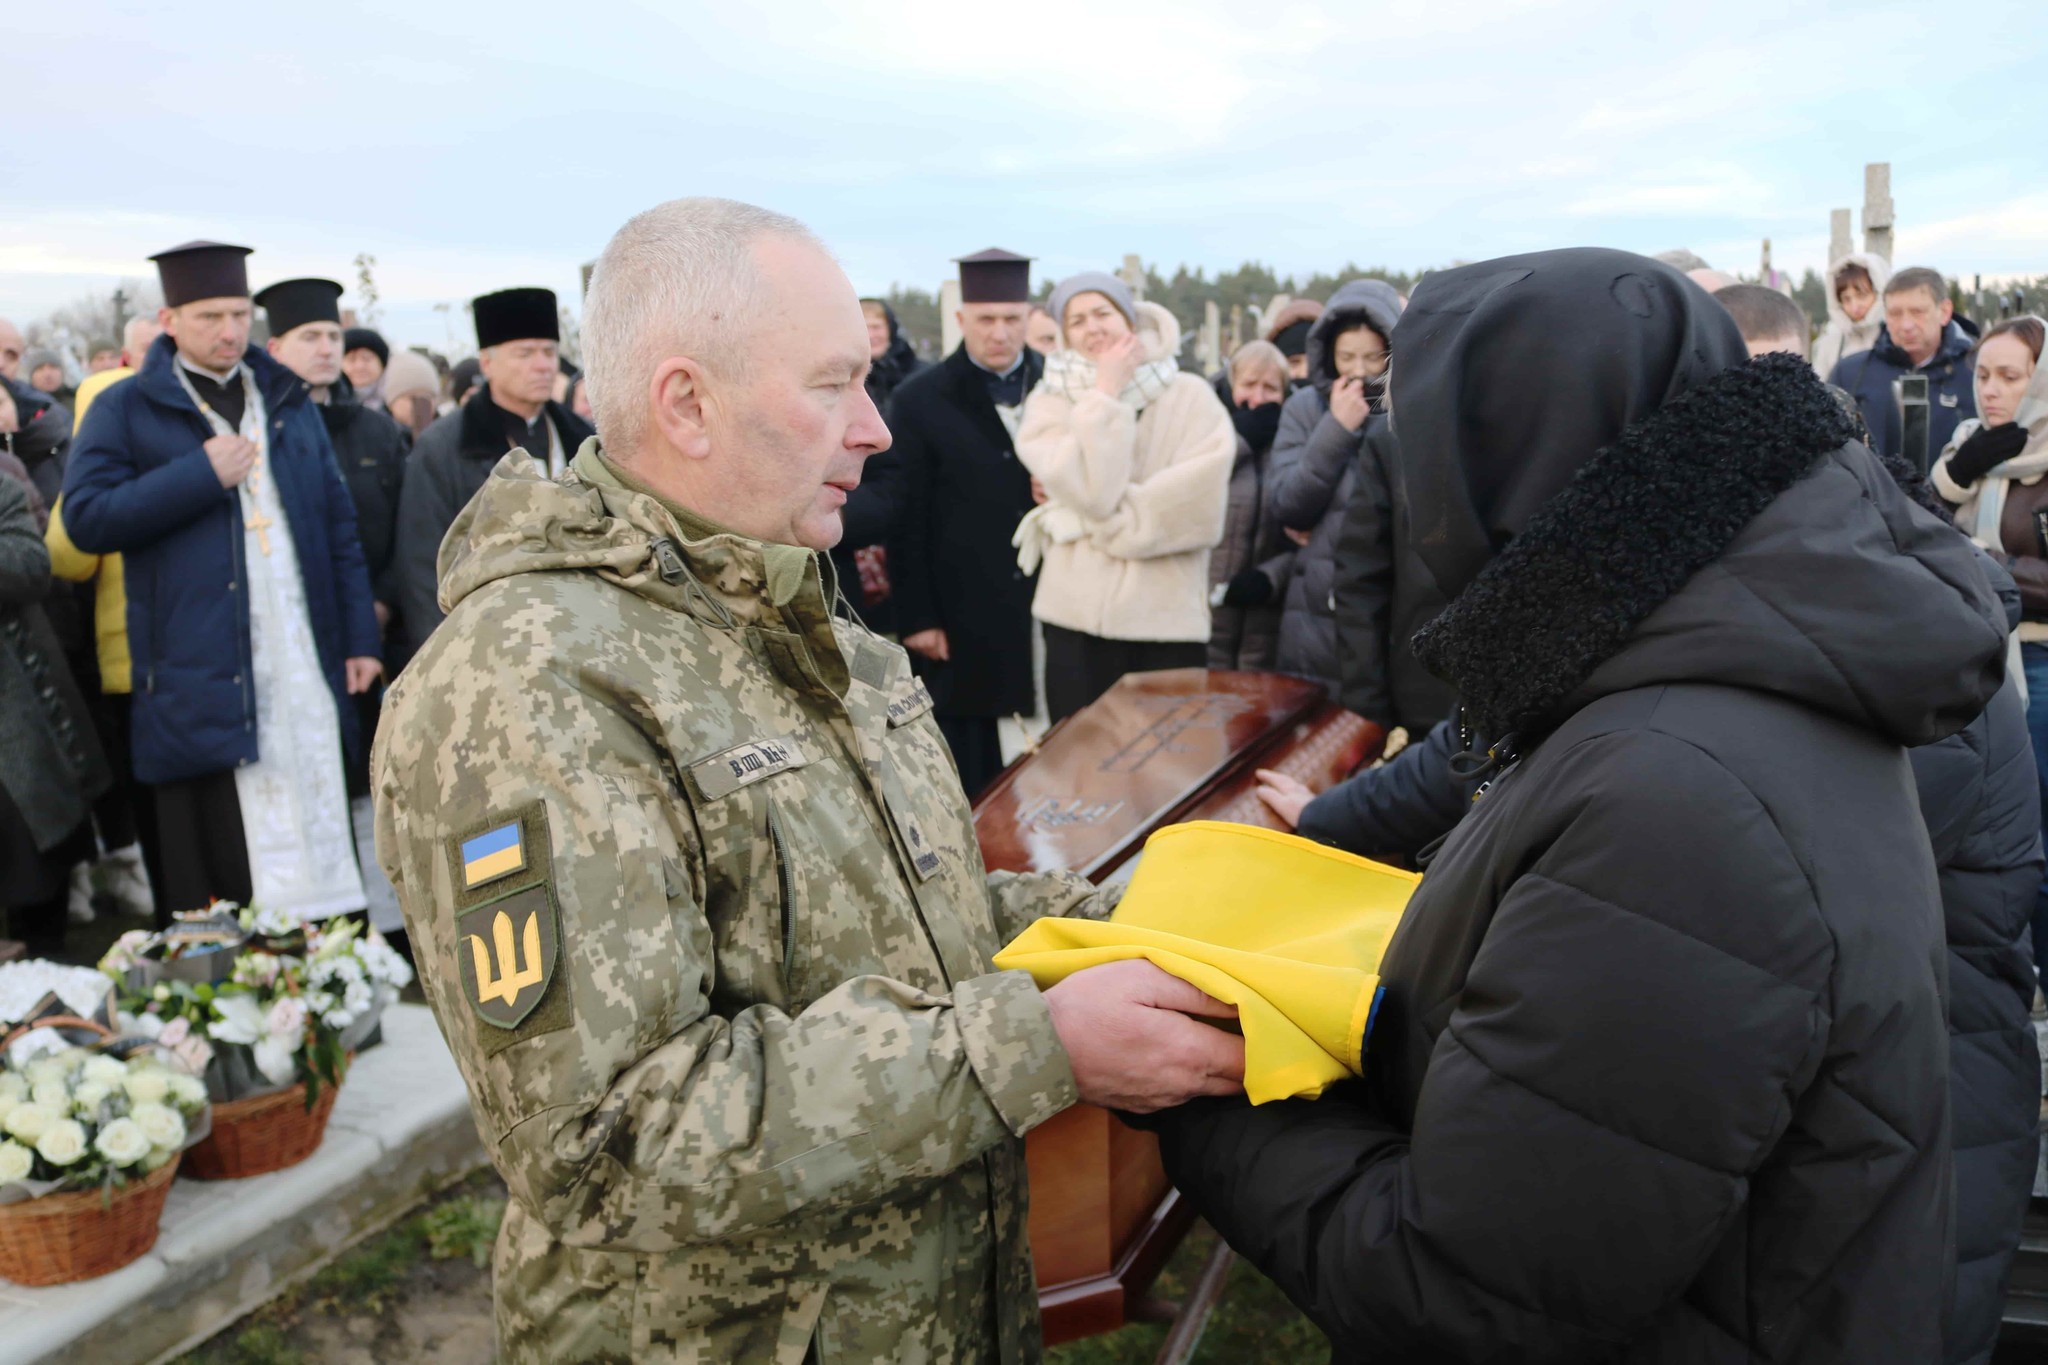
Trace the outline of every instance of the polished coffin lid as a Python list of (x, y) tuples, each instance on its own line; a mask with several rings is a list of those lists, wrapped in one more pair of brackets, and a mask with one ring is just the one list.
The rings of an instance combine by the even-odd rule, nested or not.
[[(1299, 764), (1333, 748), (1326, 762), (1305, 765), (1343, 775), (1362, 758), (1378, 729), (1332, 705), (1321, 684), (1280, 674), (1184, 669), (1126, 675), (1101, 698), (1051, 731), (1036, 752), (1016, 762), (994, 782), (976, 805), (976, 832), (989, 870), (1072, 869), (1100, 882), (1136, 853), (1152, 830), (1191, 818), (1227, 819), (1281, 828), (1250, 792), (1255, 767)], [(1295, 755), (1303, 746), (1317, 753)]]

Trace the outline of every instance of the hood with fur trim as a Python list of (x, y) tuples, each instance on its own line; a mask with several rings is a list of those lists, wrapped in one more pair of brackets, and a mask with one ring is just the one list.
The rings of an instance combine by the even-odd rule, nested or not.
[(1967, 539), (1913, 504), (1852, 432), (1848, 418), (1810, 369), (1792, 356), (1768, 355), (1714, 376), (1633, 424), (1591, 460), (1414, 640), (1422, 663), (1457, 689), (1474, 728), (1489, 738), (1517, 734), (1525, 746), (1601, 695), (1660, 684), (1711, 683), (1770, 692), (1914, 747), (1947, 737), (1974, 720), (2003, 682), (2007, 615)]

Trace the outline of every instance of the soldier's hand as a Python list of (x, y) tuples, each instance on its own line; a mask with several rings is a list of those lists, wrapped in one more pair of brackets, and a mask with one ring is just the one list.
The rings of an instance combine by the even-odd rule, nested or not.
[(1187, 1016), (1234, 1020), (1238, 1011), (1146, 961), (1128, 960), (1079, 971), (1044, 993), (1054, 1026), (1068, 1054), (1082, 1101), (1144, 1114), (1204, 1095), (1241, 1094), (1245, 1056), (1242, 1038)]
[(237, 434), (223, 434), (214, 436), (205, 442), (203, 447), (215, 474), (224, 489), (232, 489), (244, 481), (253, 466), (258, 453), (256, 445)]
[(907, 649), (926, 658), (941, 662), (950, 661), (949, 639), (943, 629), (933, 628), (916, 632), (906, 637), (903, 642)]

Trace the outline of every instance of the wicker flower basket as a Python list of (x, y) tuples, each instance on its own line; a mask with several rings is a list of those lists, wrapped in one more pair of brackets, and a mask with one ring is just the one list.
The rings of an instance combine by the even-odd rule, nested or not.
[(26, 1286), (48, 1286), (95, 1278), (129, 1264), (147, 1253), (157, 1240), (160, 1216), (179, 1162), (175, 1158), (151, 1174), (108, 1193), (98, 1189), (61, 1193), (0, 1205), (0, 1277)]
[(235, 1179), (259, 1175), (290, 1167), (308, 1158), (320, 1146), (339, 1088), (325, 1085), (309, 1112), (304, 1081), (283, 1090), (213, 1105), (211, 1133), (184, 1154), (184, 1173), (199, 1179)]

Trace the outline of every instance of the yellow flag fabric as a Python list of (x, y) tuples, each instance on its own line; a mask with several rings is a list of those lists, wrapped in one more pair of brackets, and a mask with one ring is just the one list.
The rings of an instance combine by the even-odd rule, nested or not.
[(1312, 1098), (1337, 1081), (1361, 1073), (1362, 1049), (1379, 996), (1378, 964), (1420, 877), (1295, 836), (1246, 825), (1197, 821), (1163, 829), (1152, 835), (1120, 905), (1108, 922), (1040, 918), (993, 958), (997, 968), (1026, 970), (1044, 990), (1083, 968), (1140, 957), (1237, 1008), (1246, 1047), (1246, 1091), (1253, 1104), (1294, 1097)]

